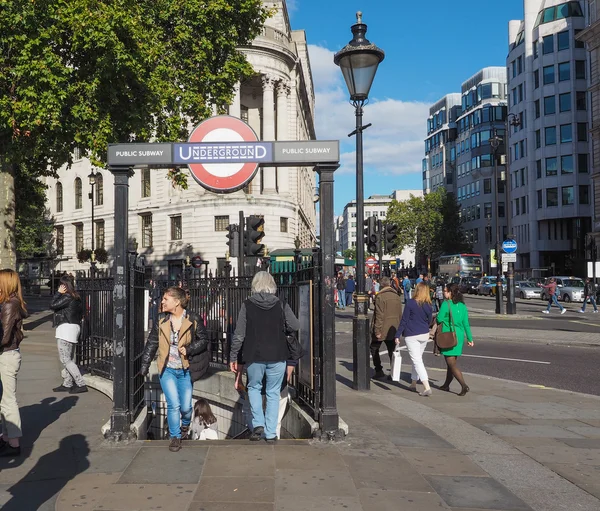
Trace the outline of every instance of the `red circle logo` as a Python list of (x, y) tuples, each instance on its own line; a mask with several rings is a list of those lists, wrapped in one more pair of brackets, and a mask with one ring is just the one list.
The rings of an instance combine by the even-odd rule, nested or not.
[[(247, 163), (215, 163), (189, 164), (188, 166), (194, 179), (203, 187), (215, 192), (225, 193), (233, 192), (242, 188), (255, 176), (259, 165), (256, 161)], [(252, 128), (240, 119), (226, 115), (209, 118), (197, 125), (190, 135), (188, 142), (205, 143), (213, 143), (217, 145), (224, 142), (259, 142), (258, 137)]]

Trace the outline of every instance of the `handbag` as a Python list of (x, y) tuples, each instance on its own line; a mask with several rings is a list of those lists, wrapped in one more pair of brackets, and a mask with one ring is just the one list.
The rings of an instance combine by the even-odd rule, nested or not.
[(435, 341), (437, 345), (440, 349), (449, 349), (455, 347), (457, 344), (457, 340), (451, 307), (451, 304), (449, 304), (449, 312), (451, 327), (452, 330), (449, 332), (442, 332), (441, 328), (437, 329), (435, 337)]
[(287, 332), (285, 326), (285, 309), (286, 303), (280, 299), (282, 312), (282, 317), (283, 329), (287, 344), (289, 352), (289, 360), (297, 361), (304, 357), (304, 349), (299, 340), (295, 331)]
[(391, 376), (392, 381), (396, 382), (400, 382), (401, 372), (401, 356), (400, 345), (396, 345), (396, 347), (392, 355)]

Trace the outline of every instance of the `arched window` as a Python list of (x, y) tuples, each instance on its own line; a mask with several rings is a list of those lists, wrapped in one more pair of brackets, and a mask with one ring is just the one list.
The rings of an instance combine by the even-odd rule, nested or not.
[(57, 213), (59, 213), (63, 211), (63, 187), (61, 182), (57, 182), (56, 187), (56, 209)]
[(102, 174), (98, 173), (97, 173), (96, 177), (95, 192), (95, 203), (98, 207), (99, 206), (103, 205), (103, 178)]
[(75, 193), (75, 209), (82, 209), (82, 182), (80, 178), (76, 178), (75, 181), (74, 185)]

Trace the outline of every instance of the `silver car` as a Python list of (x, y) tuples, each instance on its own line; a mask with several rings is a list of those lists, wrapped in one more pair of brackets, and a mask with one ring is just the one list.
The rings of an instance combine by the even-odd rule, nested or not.
[(525, 281), (519, 281), (515, 283), (515, 295), (522, 299), (541, 298), (541, 289), (531, 282)]
[[(584, 296), (584, 281), (580, 278), (565, 276), (558, 276), (553, 278), (555, 278), (557, 286), (556, 291), (557, 298), (566, 302), (583, 302)], [(541, 297), (544, 301), (548, 299), (548, 293), (546, 289), (542, 289)], [(549, 279), (546, 282), (547, 285)]]

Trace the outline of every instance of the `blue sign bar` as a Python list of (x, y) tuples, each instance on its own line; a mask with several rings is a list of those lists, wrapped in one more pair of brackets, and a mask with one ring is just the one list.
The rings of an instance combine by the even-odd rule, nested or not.
[(273, 159), (273, 143), (269, 142), (241, 142), (189, 143), (177, 143), (173, 144), (173, 163), (178, 164), (237, 163), (262, 162), (271, 162)]

